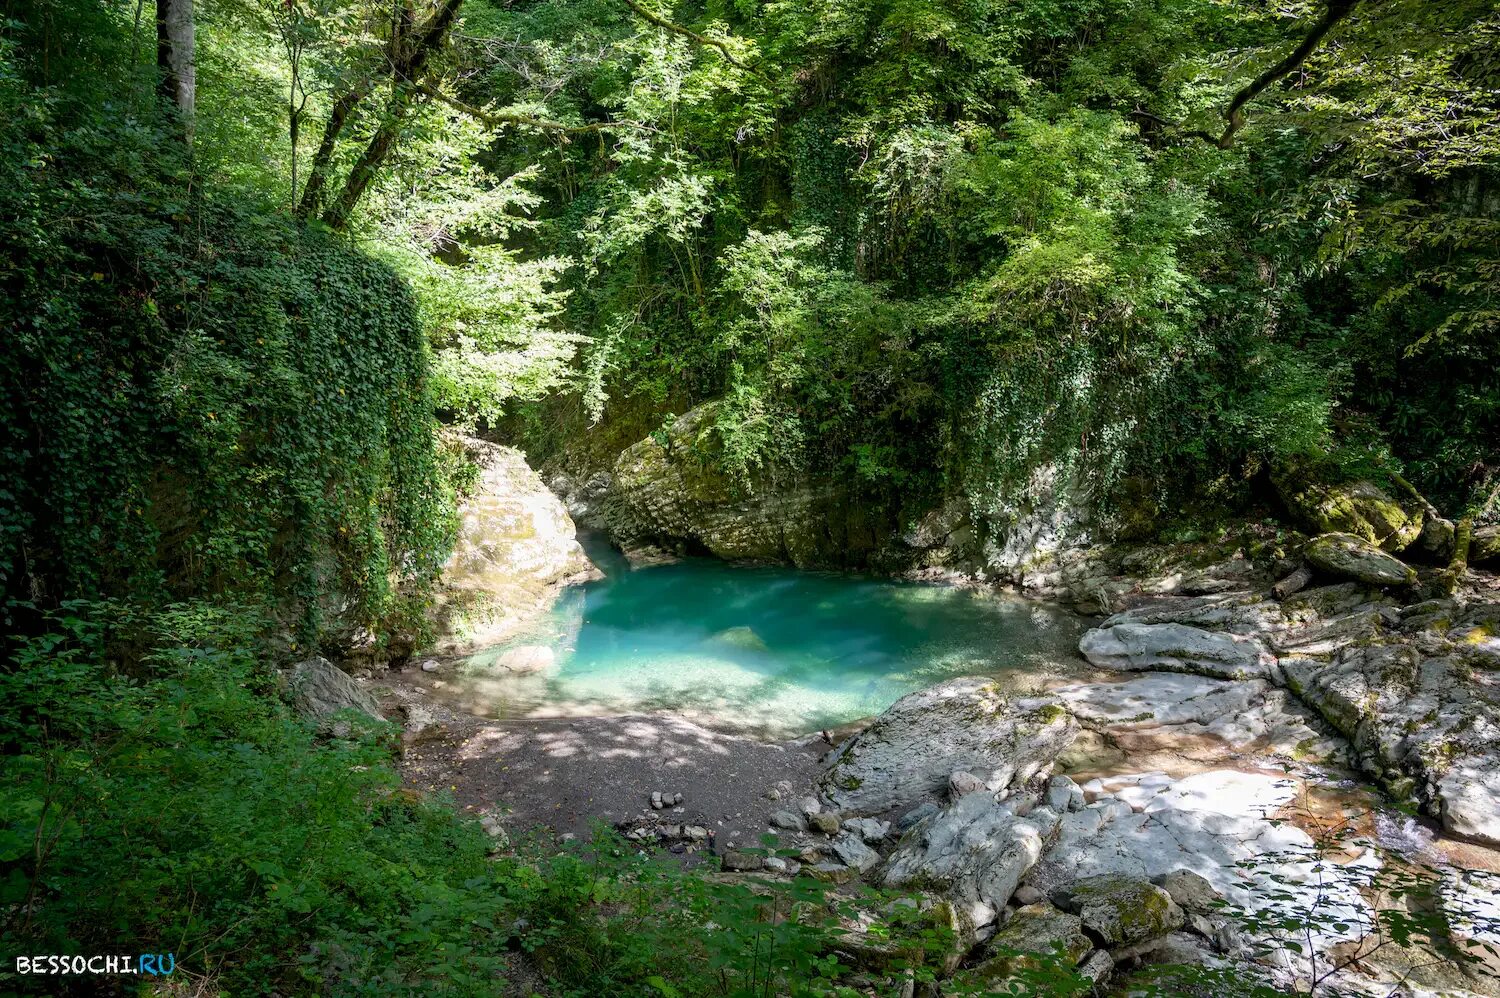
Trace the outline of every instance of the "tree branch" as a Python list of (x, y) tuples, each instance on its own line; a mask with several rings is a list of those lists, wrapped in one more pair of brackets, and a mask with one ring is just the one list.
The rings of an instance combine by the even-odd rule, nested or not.
[(1227, 150), (1233, 146), (1235, 134), (1245, 125), (1245, 105), (1277, 81), (1290, 73), (1305, 61), (1334, 27), (1352, 12), (1359, 0), (1329, 0), (1329, 6), (1322, 17), (1296, 47), (1285, 57), (1264, 71), (1236, 93), (1221, 115), (1227, 123), (1222, 133), (1215, 135), (1205, 130), (1183, 130), (1180, 123), (1172, 122), (1139, 108), (1129, 111), (1126, 116), (1143, 120), (1176, 132), (1186, 138), (1197, 138), (1221, 150)]
[(769, 84), (770, 80), (758, 71), (740, 61), (723, 41), (702, 35), (687, 28), (665, 19), (646, 10), (635, 0), (622, 0), (637, 16), (656, 26), (689, 39), (701, 45), (715, 48), (729, 64)]
[(471, 105), (442, 91), (434, 85), (424, 81), (416, 85), (418, 90), (491, 127), (514, 125), (524, 126), (566, 135), (604, 131), (616, 128), (632, 128), (649, 130), (649, 126), (637, 122), (625, 121), (613, 121), (597, 122), (581, 125), (569, 125), (562, 122), (520, 114), (491, 112)]
[(337, 231), (345, 227), (354, 208), (365, 192), (397, 141), (401, 124), (409, 104), (409, 87), (418, 84), (431, 56), (441, 45), (464, 0), (448, 0), (422, 25), (420, 34), (405, 51), (405, 57), (392, 67), (393, 90), (384, 119), (350, 172), (339, 195), (323, 213), (322, 222)]
[(1306, 60), (1331, 30), (1353, 10), (1359, 0), (1329, 0), (1328, 7), (1323, 16), (1296, 47), (1285, 57), (1264, 71), (1247, 85), (1237, 92), (1223, 113), (1227, 123), (1223, 133), (1216, 139), (1203, 131), (1186, 133), (1210, 141), (1219, 149), (1228, 149), (1232, 147), (1235, 135), (1245, 124), (1244, 106), (1278, 80), (1284, 77)]

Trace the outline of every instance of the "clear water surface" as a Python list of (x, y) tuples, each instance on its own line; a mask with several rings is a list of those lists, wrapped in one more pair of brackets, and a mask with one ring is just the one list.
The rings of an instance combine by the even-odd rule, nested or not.
[[(606, 715), (659, 710), (678, 711), (716, 727), (785, 736), (833, 727), (878, 713), (907, 692), (959, 675), (992, 675), (1021, 690), (1036, 689), (1044, 680), (1080, 669), (1075, 646), (1085, 622), (1066, 611), (1022, 598), (950, 587), (776, 567), (743, 567), (703, 558), (633, 570), (605, 541), (581, 537), (605, 579), (566, 591), (548, 615), (520, 637), (461, 661), (432, 692), (483, 716), (507, 718)], [(541, 668), (520, 674), (500, 664), (520, 660)]]

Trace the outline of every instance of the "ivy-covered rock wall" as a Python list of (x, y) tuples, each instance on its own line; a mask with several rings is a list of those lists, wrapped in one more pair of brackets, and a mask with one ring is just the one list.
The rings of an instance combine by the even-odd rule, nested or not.
[(307, 640), (349, 632), (399, 613), (443, 561), (452, 531), (452, 491), (434, 445), (427, 351), (408, 290), (394, 274), (341, 240), (200, 189), (184, 148), (163, 126), (56, 122), (39, 109), (0, 130), (0, 236), (8, 260), (0, 270), (0, 318), (7, 340), (0, 361), (0, 571), (6, 597), (45, 604), (98, 593), (160, 600), (219, 594), (275, 601)]

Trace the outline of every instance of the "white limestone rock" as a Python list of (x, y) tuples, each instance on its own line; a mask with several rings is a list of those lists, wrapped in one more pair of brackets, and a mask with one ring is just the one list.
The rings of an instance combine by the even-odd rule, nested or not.
[(994, 922), (1022, 879), (1041, 856), (1045, 843), (1057, 828), (1057, 816), (1048, 809), (1035, 818), (1018, 818), (987, 794), (971, 794), (924, 820), (907, 833), (889, 859), (882, 878), (885, 886), (936, 889), (962, 907), (978, 927)]
[(865, 729), (838, 749), (818, 782), (819, 793), (839, 812), (872, 815), (943, 791), (956, 769), (974, 773), (990, 790), (999, 790), (1047, 774), (1058, 755), (1071, 743), (1078, 730), (1077, 722), (1055, 697), (1014, 698), (1006, 695), (991, 681), (967, 678), (949, 681), (902, 697)]
[(576, 539), (574, 523), (560, 500), (547, 488), (519, 450), (465, 437), (459, 442), (479, 468), (478, 485), (459, 507), (460, 525), (453, 551), (442, 572), (434, 616), (439, 638), (435, 650), (446, 655), (466, 654), (507, 640), (550, 605), (561, 587), (599, 576)]
[(1080, 641), (1079, 650), (1093, 665), (1125, 671), (1153, 670), (1192, 673), (1232, 679), (1266, 678), (1273, 675), (1276, 659), (1258, 639), (1174, 623), (1147, 624), (1121, 623), (1114, 626), (1093, 629), (1085, 633)]

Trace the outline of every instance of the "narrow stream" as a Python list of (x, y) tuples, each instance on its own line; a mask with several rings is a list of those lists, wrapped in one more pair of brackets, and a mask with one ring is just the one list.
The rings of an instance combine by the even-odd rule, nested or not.
[(1026, 599), (951, 587), (773, 567), (744, 567), (704, 558), (633, 570), (601, 537), (581, 537), (605, 579), (566, 592), (547, 616), (521, 636), (464, 660), (433, 693), (482, 716), (505, 718), (606, 715), (655, 710), (676, 710), (717, 727), (783, 737), (832, 727), (877, 714), (905, 693), (960, 675), (990, 675), (1022, 690), (1038, 689), (1045, 680), (1082, 670), (1075, 647), (1085, 622), (1067, 611)]

